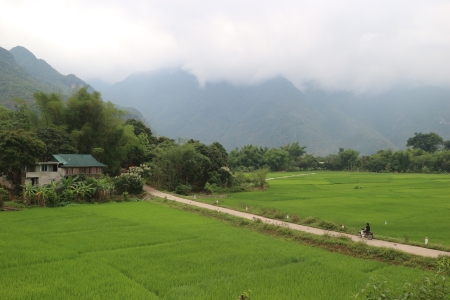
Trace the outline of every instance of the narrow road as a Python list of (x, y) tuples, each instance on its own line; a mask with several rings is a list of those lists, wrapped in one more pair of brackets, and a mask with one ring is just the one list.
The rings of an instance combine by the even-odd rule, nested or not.
[[(356, 242), (361, 241), (361, 239), (354, 235), (331, 231), (290, 223), (283, 222), (278, 220), (271, 219), (260, 216), (216, 206), (195, 201), (193, 201), (167, 194), (153, 188), (147, 185), (144, 185), (144, 190), (153, 195), (162, 198), (166, 198), (169, 200), (175, 201), (208, 209), (252, 220), (259, 218), (264, 222), (280, 226), (285, 226), (295, 230), (303, 231), (320, 235), (327, 234), (335, 236), (344, 235)], [(379, 240), (371, 240), (363, 239), (367, 244), (372, 246), (381, 247), (392, 248), (409, 253), (422, 256), (437, 257), (440, 255), (445, 255), (450, 256), (450, 252), (443, 251), (425, 248)]]

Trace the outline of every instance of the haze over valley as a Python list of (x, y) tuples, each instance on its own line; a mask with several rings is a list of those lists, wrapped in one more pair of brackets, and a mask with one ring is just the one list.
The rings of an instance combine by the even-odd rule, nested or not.
[(450, 59), (450, 28), (448, 24), (450, 5), (445, 1), (389, 1), (365, 2), (349, 0), (340, 2), (321, 0), (312, 2), (296, 1), (267, 2), (255, 1), (223, 1), (205, 2), (118, 0), (106, 3), (82, 0), (70, 1), (43, 0), (38, 3), (26, 0), (0, 2), (0, 100), (11, 109), (13, 97), (33, 101), (33, 92), (38, 91), (63, 93), (66, 98), (78, 87), (88, 84), (102, 93), (103, 98), (134, 112), (130, 116), (145, 118), (156, 134), (174, 138), (195, 138), (207, 144), (217, 140), (228, 150), (248, 144), (275, 147), (297, 141), (312, 154), (336, 154), (339, 148), (352, 148), (369, 155), (381, 149), (404, 149), (408, 138), (416, 132), (434, 132), (446, 139), (450, 139)]

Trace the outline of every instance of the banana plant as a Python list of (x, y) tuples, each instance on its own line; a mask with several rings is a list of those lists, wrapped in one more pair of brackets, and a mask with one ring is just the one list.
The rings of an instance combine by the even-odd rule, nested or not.
[(30, 182), (22, 187), (25, 189), (23, 189), (22, 196), (27, 205), (31, 204), (32, 199), (33, 201), (33, 203), (36, 204), (36, 194), (38, 191), (37, 187), (35, 186), (33, 186), (32, 182)]
[(86, 200), (87, 197), (90, 197), (89, 198), (93, 196), (96, 190), (94, 186), (93, 188), (93, 184), (86, 184), (85, 182), (81, 181), (73, 185), (72, 188), (74, 192), (75, 197), (75, 201), (82, 200)]

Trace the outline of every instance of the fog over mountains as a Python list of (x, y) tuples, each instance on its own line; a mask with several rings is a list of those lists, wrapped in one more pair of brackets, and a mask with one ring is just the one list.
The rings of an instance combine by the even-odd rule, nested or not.
[(433, 87), (398, 87), (377, 95), (364, 94), (359, 96), (349, 92), (328, 92), (311, 85), (302, 92), (286, 79), (281, 77), (275, 78), (251, 86), (240, 86), (225, 82), (212, 83), (208, 82), (202, 87), (194, 76), (180, 69), (167, 69), (152, 72), (135, 74), (103, 90), (103, 98), (119, 104), (133, 106), (141, 111), (157, 134), (171, 137), (195, 138), (207, 144), (219, 140), (228, 150), (248, 144), (256, 144), (260, 146), (277, 147), (289, 142), (297, 141), (302, 145), (307, 146), (307, 152), (322, 155), (337, 153), (339, 148), (353, 148), (364, 154), (370, 154), (382, 149), (394, 149), (405, 148), (407, 139), (417, 132), (435, 132), (445, 139), (450, 139), (450, 90)]
[[(238, 85), (227, 82), (206, 82), (202, 87), (195, 76), (181, 69), (163, 69), (156, 71), (132, 74), (124, 80), (109, 86), (100, 80), (90, 80), (88, 84), (102, 93), (103, 99), (125, 107), (134, 107), (144, 116), (154, 132), (175, 139), (179, 137), (197, 139), (207, 144), (217, 141), (221, 143), (229, 150), (249, 144), (274, 147), (297, 141), (310, 153), (321, 155), (337, 153), (339, 148), (353, 148), (364, 154), (370, 154), (382, 149), (392, 149), (405, 148), (406, 140), (417, 132), (434, 132), (450, 140), (450, 90), (431, 86), (413, 87), (398, 87), (376, 95), (370, 94), (356, 95), (350, 92), (329, 92), (309, 83), (302, 92), (284, 77), (277, 77), (252, 85)], [(0, 103), (12, 108), (12, 100), (15, 96), (32, 102), (32, 94), (37, 91), (62, 93), (68, 97), (76, 88), (87, 84), (74, 75), (64, 76), (23, 47), (15, 47), (9, 51), (0, 47)]]

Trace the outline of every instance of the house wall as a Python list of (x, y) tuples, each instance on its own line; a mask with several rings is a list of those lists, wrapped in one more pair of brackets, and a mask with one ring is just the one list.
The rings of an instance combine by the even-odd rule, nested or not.
[(64, 168), (66, 171), (66, 175), (75, 175), (79, 174), (94, 175), (101, 175), (103, 172), (103, 168), (99, 167), (64, 167)]
[(25, 180), (24, 184), (29, 184), (27, 183), (32, 182), (32, 178), (39, 178), (38, 183), (39, 186), (42, 186), (46, 184), (51, 184), (53, 180), (54, 181), (58, 181), (63, 177), (65, 176), (65, 170), (62, 168), (57, 168), (59, 169), (55, 172), (56, 171), (35, 172), (26, 172)]

